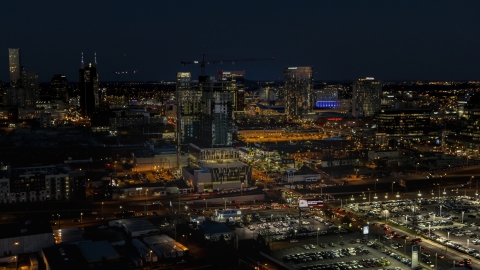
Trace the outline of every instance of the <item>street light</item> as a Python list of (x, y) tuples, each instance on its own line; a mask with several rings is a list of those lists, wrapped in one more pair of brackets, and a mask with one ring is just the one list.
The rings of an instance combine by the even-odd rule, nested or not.
[(149, 251), (150, 255), (150, 269), (152, 269), (152, 250)]
[(395, 182), (394, 180), (392, 183), (391, 190), (392, 188), (392, 193), (393, 195), (393, 190)]
[(416, 166), (416, 173), (418, 173), (418, 167), (419, 163), (417, 161)]
[(103, 214), (103, 210), (104, 202), (101, 203), (102, 211), (102, 216)]
[(318, 236), (320, 228), (317, 228), (317, 247), (319, 245), (318, 240)]
[(80, 223), (83, 223), (83, 213), (84, 212), (80, 213), (80, 218), (81, 216), (80, 220)]
[(462, 211), (462, 217), (461, 221), (462, 219), (462, 223), (463, 225), (464, 217), (464, 213), (466, 212)]
[(374, 197), (374, 199), (377, 200), (378, 198), (375, 192)]
[(376, 185), (378, 181), (378, 177), (374, 183), (375, 183), (375, 193), (377, 191), (376, 186)]
[(369, 198), (369, 204), (371, 201), (371, 192), (370, 188), (368, 188)]
[(205, 201), (205, 208), (207, 211), (208, 206), (207, 208), (207, 200), (206, 199), (202, 199)]

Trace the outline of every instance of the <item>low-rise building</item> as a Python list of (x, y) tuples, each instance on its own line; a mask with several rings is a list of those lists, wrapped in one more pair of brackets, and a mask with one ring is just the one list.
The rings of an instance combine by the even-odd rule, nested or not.
[(39, 252), (43, 248), (50, 246), (54, 244), (54, 240), (51, 227), (48, 221), (40, 220), (36, 221), (25, 220), (17, 222), (4, 224), (0, 224), (0, 256), (8, 256), (17, 255), (23, 253)]

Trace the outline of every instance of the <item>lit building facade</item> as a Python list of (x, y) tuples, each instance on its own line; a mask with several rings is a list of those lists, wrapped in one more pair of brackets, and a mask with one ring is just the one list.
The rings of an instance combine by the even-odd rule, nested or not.
[(245, 80), (244, 76), (246, 71), (217, 71), (217, 80), (231, 82), (229, 86), (233, 92), (234, 98), (234, 111), (244, 111), (245, 107)]
[(317, 90), (315, 94), (316, 94), (316, 102), (315, 106), (319, 108), (329, 108), (336, 109), (340, 108), (341, 104), (340, 100), (338, 98), (338, 90), (333, 86), (327, 86), (325, 89)]
[(431, 109), (407, 109), (397, 110), (393, 109), (391, 110), (382, 110), (376, 115), (377, 132), (386, 134), (387, 137), (402, 137), (406, 139), (409, 138), (419, 138), (428, 134), (430, 127), (430, 121)]
[(367, 78), (362, 78), (352, 84), (353, 89), (352, 96), (352, 115), (355, 117), (373, 117), (375, 113), (379, 111), (381, 107), (382, 87), (380, 81), (376, 81), (373, 77), (365, 77)]
[(188, 161), (188, 166), (182, 168), (182, 175), (188, 183), (194, 186), (197, 192), (209, 192), (236, 189), (245, 188), (249, 187), (252, 182), (252, 169), (249, 165), (239, 161), (239, 152), (237, 148), (228, 147), (218, 148), (201, 148), (193, 144), (189, 145), (190, 151)]
[(82, 187), (85, 180), (84, 173), (80, 174), (69, 171), (66, 167), (50, 166), (41, 166), (39, 167), (28, 167), (12, 169), (10, 175), (4, 176), (0, 181), (0, 203), (34, 202), (38, 201), (57, 200), (68, 200), (74, 198), (85, 198), (85, 192)]
[(300, 119), (304, 115), (312, 111), (313, 107), (312, 97), (313, 87), (313, 67), (304, 66), (306, 67), (287, 67), (284, 71), (285, 78), (284, 95), (283, 95), (286, 102), (285, 113), (286, 111), (287, 119), (292, 120)]
[(180, 149), (184, 152), (186, 152), (188, 147), (188, 143), (199, 139), (199, 133), (201, 125), (200, 116), (201, 92), (198, 85), (198, 81), (193, 81), (190, 72), (178, 72), (177, 75), (176, 88), (177, 110), (177, 129), (178, 149)]
[(13, 87), (18, 87), (20, 83), (21, 77), (21, 64), (20, 49), (18, 48), (9, 48), (9, 66), (10, 82), (10, 86)]

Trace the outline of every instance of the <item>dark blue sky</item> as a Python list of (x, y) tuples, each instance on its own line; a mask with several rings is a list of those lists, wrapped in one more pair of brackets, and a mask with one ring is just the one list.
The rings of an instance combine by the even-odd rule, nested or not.
[(93, 52), (97, 51), (99, 81), (117, 80), (111, 72), (117, 70), (139, 70), (139, 74), (124, 76), (120, 80), (173, 80), (177, 71), (191, 71), (196, 75), (200, 72), (197, 66), (181, 66), (179, 61), (198, 60), (204, 52), (208, 59), (260, 58), (274, 56), (276, 61), (240, 63), (208, 66), (207, 71), (210, 75), (216, 70), (245, 70), (247, 78), (257, 80), (281, 79), (283, 68), (289, 66), (314, 65), (315, 80), (351, 80), (365, 76), (373, 76), (381, 80), (480, 80), (480, 1), (384, 1), (353, 0), (321, 1), (316, 0), (306, 1), (277, 0), (207, 1), (192, 0), (172, 1), (64, 1), (33, 0), (29, 1), (3, 1), (0, 10), (0, 22), (2, 29), (0, 44), (0, 79), (8, 82), (8, 47), (19, 47), (22, 51), (22, 63), (28, 71), (39, 71), (40, 81), (49, 81), (54, 73), (65, 73), (69, 81), (77, 81), (80, 62), (80, 52), (84, 51), (86, 61), (93, 61)]

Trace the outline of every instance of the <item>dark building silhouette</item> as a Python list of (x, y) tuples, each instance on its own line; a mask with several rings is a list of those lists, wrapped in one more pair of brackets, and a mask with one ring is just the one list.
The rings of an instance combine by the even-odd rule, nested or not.
[(68, 100), (68, 95), (67, 90), (68, 82), (64, 74), (54, 74), (51, 80), (50, 84), (51, 96), (55, 99), (59, 100), (63, 100), (65, 102), (69, 101)]
[(99, 106), (99, 94), (98, 79), (96, 57), (96, 53), (94, 63), (83, 63), (83, 52), (82, 54), (81, 68), (79, 70), (79, 90), (81, 94), (80, 97), (80, 103), (81, 111), (83, 116), (91, 116), (96, 108)]

